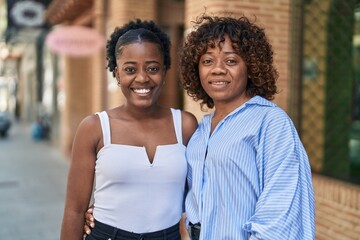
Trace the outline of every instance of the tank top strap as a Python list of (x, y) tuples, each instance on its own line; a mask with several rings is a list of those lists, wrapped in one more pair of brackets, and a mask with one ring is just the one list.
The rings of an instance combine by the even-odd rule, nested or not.
[(175, 131), (178, 143), (181, 144), (183, 144), (182, 135), (182, 127), (181, 114), (181, 110), (177, 109), (176, 109), (171, 108), (171, 110), (173, 118)]
[(98, 112), (96, 113), (99, 117), (101, 125), (103, 137), (104, 146), (111, 144), (111, 139), (110, 124), (108, 114), (107, 115), (106, 111), (101, 111), (103, 112)]

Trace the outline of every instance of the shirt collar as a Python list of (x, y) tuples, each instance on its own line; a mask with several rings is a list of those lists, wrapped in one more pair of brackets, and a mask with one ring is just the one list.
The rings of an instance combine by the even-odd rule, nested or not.
[[(276, 104), (260, 96), (255, 96), (253, 97), (242, 105), (260, 105), (264, 106), (275, 107), (276, 105)], [(241, 109), (241, 106), (240, 107)]]
[[(238, 112), (242, 109), (246, 107), (248, 107), (252, 105), (258, 105), (271, 107), (275, 107), (276, 105), (276, 104), (260, 96), (258, 96), (256, 95), (240, 106), (235, 109), (230, 113), (222, 120), (224, 120), (230, 116)], [(206, 118), (210, 120), (211, 120), (214, 114), (214, 111), (204, 116)]]

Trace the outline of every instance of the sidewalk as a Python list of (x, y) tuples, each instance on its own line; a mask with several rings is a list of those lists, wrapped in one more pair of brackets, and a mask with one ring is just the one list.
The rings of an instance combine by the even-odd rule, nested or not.
[(31, 239), (42, 240), (58, 240), (60, 236), (60, 232), (65, 196), (67, 176), (69, 161), (59, 150), (46, 141), (35, 141), (31, 138), (30, 127), (18, 123), (13, 123), (7, 138), (0, 138), (0, 239), (4, 239), (27, 240)]

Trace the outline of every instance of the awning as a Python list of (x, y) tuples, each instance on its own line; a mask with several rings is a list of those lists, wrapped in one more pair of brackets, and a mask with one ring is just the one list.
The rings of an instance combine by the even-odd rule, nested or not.
[(92, 9), (94, 0), (53, 0), (47, 9), (45, 16), (45, 17), (50, 24), (53, 25), (60, 24), (58, 23), (70, 22), (74, 20), (83, 14), (87, 12)]

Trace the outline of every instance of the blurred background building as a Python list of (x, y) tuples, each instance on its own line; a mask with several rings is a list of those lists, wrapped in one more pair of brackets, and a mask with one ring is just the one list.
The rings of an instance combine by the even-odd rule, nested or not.
[(223, 14), (229, 12), (234, 16), (245, 14), (264, 28), (274, 48), (274, 60), (280, 74), (278, 85), (280, 92), (274, 101), (287, 112), (295, 123), (310, 159), (316, 196), (317, 224), (317, 239), (360, 239), (360, 50), (360, 0), (179, 0), (20, 0), (0, 0), (0, 30), (2, 34), (0, 45), (0, 111), (9, 111), (15, 120), (31, 123), (40, 118), (46, 118), (51, 126), (50, 142), (70, 154), (72, 141), (78, 124), (86, 115), (119, 105), (124, 99), (111, 74), (106, 70), (105, 51), (106, 40), (115, 27), (137, 18), (154, 20), (168, 32), (172, 42), (172, 67), (167, 76), (167, 82), (160, 98), (161, 104), (191, 111), (200, 119), (203, 114), (199, 106), (184, 94), (179, 84), (177, 55), (184, 37), (192, 29), (191, 21), (204, 12), (211, 14)]

